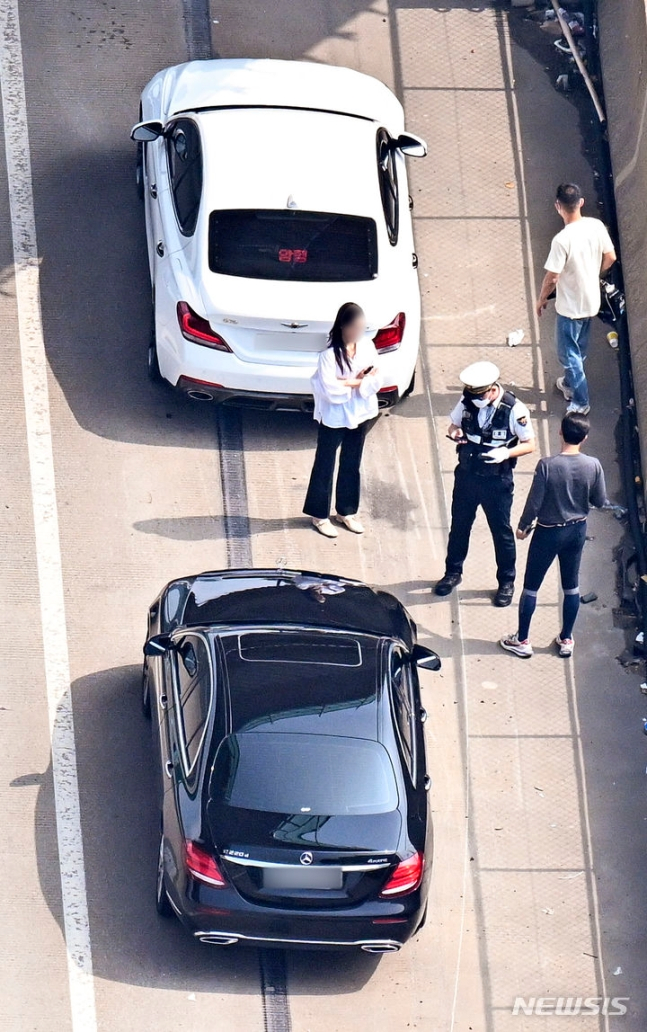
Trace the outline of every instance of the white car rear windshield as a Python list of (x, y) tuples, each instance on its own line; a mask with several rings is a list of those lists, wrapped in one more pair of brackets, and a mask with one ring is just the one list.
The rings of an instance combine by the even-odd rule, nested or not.
[(373, 279), (377, 274), (377, 254), (376, 225), (372, 218), (289, 210), (222, 210), (211, 212), (209, 226), (209, 265), (212, 272), (224, 275), (266, 280), (320, 282), (353, 282)]

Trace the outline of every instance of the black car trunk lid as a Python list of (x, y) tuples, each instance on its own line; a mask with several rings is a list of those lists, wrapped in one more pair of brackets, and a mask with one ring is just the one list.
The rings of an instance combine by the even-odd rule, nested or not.
[(210, 815), (211, 829), (224, 872), (242, 896), (257, 903), (285, 907), (349, 907), (378, 894), (398, 858), (397, 851), (401, 833), (401, 817), (398, 811), (382, 814), (324, 817), (236, 810), (235, 816), (225, 807), (212, 807)]

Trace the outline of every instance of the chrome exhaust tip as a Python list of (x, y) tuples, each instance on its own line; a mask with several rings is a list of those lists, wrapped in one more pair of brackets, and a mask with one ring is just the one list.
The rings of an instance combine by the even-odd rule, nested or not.
[(205, 934), (198, 937), (200, 942), (208, 944), (226, 946), (235, 944), (239, 941), (237, 937), (223, 934)]
[(393, 952), (398, 952), (401, 948), (399, 944), (391, 943), (384, 943), (382, 944), (365, 944), (361, 946), (362, 951), (372, 954), (383, 954)]
[(207, 392), (193, 389), (191, 389), (186, 392), (188, 396), (194, 400), (199, 401), (213, 401), (213, 396)]

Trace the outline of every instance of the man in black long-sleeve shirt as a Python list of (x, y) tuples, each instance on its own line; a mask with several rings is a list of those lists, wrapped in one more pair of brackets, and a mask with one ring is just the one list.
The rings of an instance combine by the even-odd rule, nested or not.
[(561, 424), (562, 449), (559, 455), (541, 459), (536, 468), (530, 492), (515, 535), (521, 540), (527, 537), (536, 521), (536, 527), (530, 546), (519, 608), (517, 632), (501, 639), (499, 643), (502, 648), (522, 658), (530, 658), (533, 652), (529, 637), (530, 624), (536, 607), (538, 591), (551, 564), (558, 557), (563, 594), (562, 629), (555, 641), (560, 655), (565, 658), (572, 656), (574, 646), (573, 629), (580, 603), (578, 580), (581, 557), (586, 537), (587, 518), (590, 507), (602, 507), (607, 503), (604, 473), (600, 462), (595, 458), (582, 454), (580, 449), (589, 434), (589, 420), (579, 413), (567, 413)]

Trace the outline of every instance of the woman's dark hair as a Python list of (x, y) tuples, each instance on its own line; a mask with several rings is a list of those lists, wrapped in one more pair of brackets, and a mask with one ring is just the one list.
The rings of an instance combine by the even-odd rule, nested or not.
[(588, 435), (590, 430), (590, 423), (584, 414), (572, 412), (565, 415), (562, 420), (561, 427), (562, 437), (565, 443), (572, 445), (577, 445), (582, 443)]
[(364, 312), (360, 306), (352, 302), (346, 302), (339, 308), (328, 337), (328, 346), (333, 348), (337, 365), (342, 374), (345, 370), (350, 370), (351, 364), (347, 354), (342, 331), (358, 318), (364, 316)]

